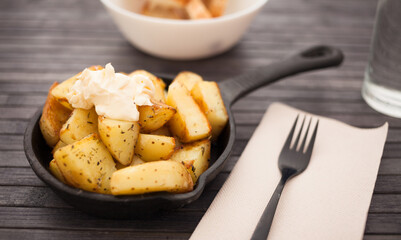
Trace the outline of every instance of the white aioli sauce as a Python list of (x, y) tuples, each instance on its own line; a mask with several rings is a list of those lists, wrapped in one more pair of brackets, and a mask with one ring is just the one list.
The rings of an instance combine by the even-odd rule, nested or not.
[(88, 69), (85, 69), (71, 88), (67, 96), (67, 98), (72, 107), (77, 108), (89, 109), (95, 106), (97, 114), (109, 118), (118, 120), (135, 121), (139, 121), (139, 113), (136, 106), (148, 105), (152, 105), (151, 99), (154, 94), (155, 88), (151, 80), (146, 76), (138, 74), (131, 77), (115, 72), (113, 67), (109, 62), (103, 70), (92, 71)]

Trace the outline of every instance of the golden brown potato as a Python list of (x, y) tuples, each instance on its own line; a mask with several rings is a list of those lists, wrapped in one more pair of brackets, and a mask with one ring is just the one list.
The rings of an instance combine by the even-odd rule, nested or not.
[(211, 146), (210, 140), (204, 140), (188, 144), (183, 145), (180, 149), (175, 152), (171, 158), (171, 160), (182, 163), (184, 164), (191, 176), (195, 185), (200, 175), (208, 169), (209, 165), (210, 154)]
[(195, 73), (188, 71), (182, 71), (184, 72), (180, 72), (175, 78), (173, 82), (178, 82), (185, 86), (190, 92), (196, 83), (204, 81), (203, 80), (203, 78), (199, 75)]
[(124, 168), (113, 173), (110, 185), (111, 185), (111, 191), (113, 195), (119, 195), (140, 194), (163, 191), (180, 193), (191, 191), (193, 188), (193, 183), (190, 175), (182, 164), (177, 162), (168, 160), (169, 161), (161, 161), (149, 162)]
[(167, 8), (176, 7), (183, 7), (191, 0), (148, 0), (148, 1), (151, 5), (160, 6)]
[(203, 0), (203, 1), (213, 17), (218, 17), (223, 15), (226, 7), (227, 0)]
[(58, 83), (56, 81), (50, 88), (45, 104), (43, 108), (42, 115), (40, 119), (39, 124), (42, 134), (47, 144), (52, 147), (56, 145), (60, 138), (59, 135), (61, 129), (63, 125), (67, 120), (72, 110), (67, 109), (56, 100), (50, 92), (56, 87), (57, 87)]
[(131, 166), (135, 166), (140, 164), (147, 163), (144, 161), (139, 157), (135, 155), (134, 156), (134, 157), (130, 165)]
[(126, 167), (128, 166), (124, 165), (117, 161), (115, 161), (115, 166), (117, 170), (119, 170)]
[(58, 149), (67, 145), (67, 144), (60, 140), (59, 140), (55, 146), (54, 147), (52, 151), (52, 154), (54, 154), (54, 152), (58, 150)]
[(80, 140), (85, 137), (92, 133), (97, 133), (97, 119), (98, 117), (96, 113), (95, 108), (92, 108), (88, 110), (79, 108), (75, 108), (70, 117), (60, 130), (60, 139), (67, 144), (70, 144), (76, 141)]
[(175, 138), (171, 137), (157, 135), (143, 134), (139, 134), (138, 140), (135, 149), (135, 154), (139, 156), (142, 160), (147, 161), (152, 161), (165, 160), (169, 159), (174, 152), (175, 144)]
[(119, 120), (109, 119), (99, 115), (98, 120), (98, 129), (100, 137), (113, 157), (123, 165), (129, 165), (133, 159), (134, 153), (134, 149), (138, 136), (140, 128), (138, 122), (125, 121)]
[(190, 0), (190, 2), (186, 5), (185, 9), (186, 9), (190, 19), (195, 19), (193, 20), (200, 19), (208, 19), (212, 18), (212, 15), (211, 14), (202, 1), (203, 0)]
[(139, 121), (138, 121), (141, 127), (141, 132), (145, 133), (149, 133), (160, 128), (170, 120), (176, 112), (176, 110), (172, 107), (168, 105), (161, 102), (158, 102), (152, 101), (153, 105), (149, 106), (146, 105), (137, 107), (140, 114), (139, 117)]
[(55, 160), (53, 159), (54, 160), (50, 161), (49, 165), (49, 169), (50, 171), (53, 175), (54, 176), (59, 180), (64, 183), (66, 183), (66, 181), (60, 170), (57, 165)]
[(192, 96), (197, 103), (205, 114), (212, 128), (212, 139), (216, 140), (219, 135), (224, 128), (228, 121), (228, 115), (223, 101), (220, 92), (219, 88), (216, 82), (203, 81), (196, 84), (192, 90), (191, 93)]
[[(64, 106), (73, 111), (73, 107), (69, 104), (67, 97), (69, 90), (74, 84), (78, 79), (79, 75), (80, 77), (81, 72), (74, 76), (64, 81), (52, 90), (51, 89), (51, 93), (56, 99), (58, 101)], [(94, 71), (97, 70), (101, 70), (104, 68), (100, 66), (92, 66), (87, 69)]]
[(167, 126), (165, 124), (164, 126), (158, 129), (151, 132), (149, 133), (152, 135), (170, 136), (172, 136)]
[(206, 117), (190, 94), (190, 92), (181, 84), (178, 81), (171, 84), (168, 91), (167, 104), (174, 107), (178, 111), (171, 119), (168, 124), (170, 129), (171, 133), (179, 138), (181, 142), (186, 143), (195, 141), (209, 137), (211, 134), (211, 127)]
[(166, 7), (158, 5), (154, 6), (153, 7), (151, 3), (145, 2), (142, 9), (141, 14), (145, 15), (145, 16), (161, 18), (174, 19), (188, 19), (188, 15), (184, 7)]
[(139, 74), (147, 76), (152, 82), (154, 84), (155, 88), (155, 92), (153, 98), (155, 101), (165, 103), (165, 89), (166, 85), (163, 80), (148, 72), (144, 70), (137, 70), (133, 72), (128, 75), (131, 76)]
[(54, 158), (59, 168), (67, 183), (75, 187), (92, 192), (103, 193), (110, 193), (110, 181), (112, 173), (116, 170), (114, 161), (107, 149), (101, 141), (98, 135), (94, 133), (74, 143), (61, 148), (56, 151), (54, 155)]

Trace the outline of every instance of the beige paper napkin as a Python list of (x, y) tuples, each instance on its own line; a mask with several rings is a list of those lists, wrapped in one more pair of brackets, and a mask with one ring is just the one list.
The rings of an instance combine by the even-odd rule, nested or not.
[[(272, 240), (315, 239), (335, 240), (362, 239), (368, 211), (376, 179), (388, 128), (387, 123), (377, 129), (361, 129), (350, 126), (335, 120), (316, 116), (320, 119), (319, 128), (311, 161), (308, 167), (303, 173), (288, 181), (282, 194), (268, 239)], [(277, 164), (279, 154), (291, 127), (297, 115), (300, 111), (279, 103), (275, 103), (270, 106), (230, 175), (197, 227), (190, 239), (195, 240), (209, 240), (216, 239), (239, 240), (250, 239), (254, 229), (280, 178), (280, 174)]]

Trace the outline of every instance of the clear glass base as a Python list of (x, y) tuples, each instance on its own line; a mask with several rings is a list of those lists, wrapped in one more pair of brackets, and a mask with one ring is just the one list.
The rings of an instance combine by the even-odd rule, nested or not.
[(394, 117), (401, 118), (401, 91), (396, 90), (383, 87), (374, 83), (374, 79), (370, 78), (368, 71), (365, 71), (365, 78), (362, 90), (362, 95), (367, 104), (377, 111), (386, 115)]

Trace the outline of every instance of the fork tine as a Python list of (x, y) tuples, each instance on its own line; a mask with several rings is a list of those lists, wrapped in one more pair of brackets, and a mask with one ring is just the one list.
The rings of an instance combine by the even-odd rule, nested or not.
[(295, 150), (297, 149), (299, 142), (300, 136), (301, 136), (305, 121), (306, 115), (303, 119), (303, 121), (301, 127), (294, 143), (293, 148)]
[(303, 140), (302, 140), (300, 148), (299, 147), (300, 152), (302, 152), (303, 154), (307, 138), (311, 124), (312, 120), (312, 116), (309, 121), (309, 123), (304, 136)]
[(314, 144), (316, 138), (319, 122), (319, 120), (317, 120), (317, 122), (315, 126), (314, 131), (308, 146), (306, 153), (307, 155), (311, 155), (313, 150)]
[(283, 151), (285, 149), (289, 149), (292, 141), (295, 129), (299, 118), (299, 114), (298, 114), (293, 125), (289, 134), (283, 147)]

